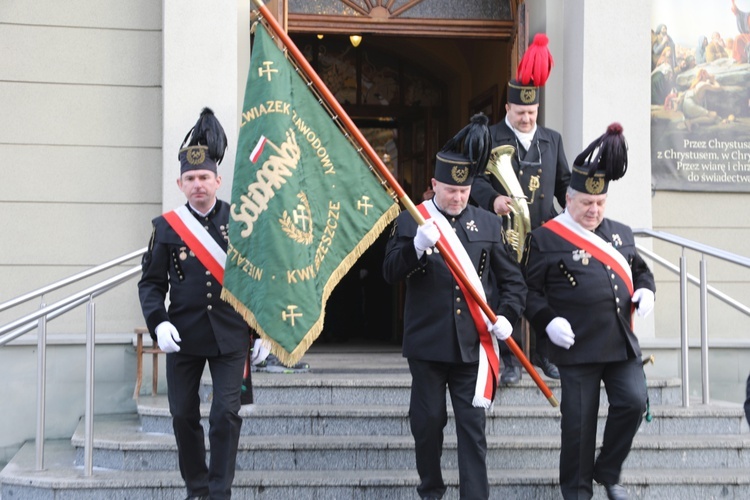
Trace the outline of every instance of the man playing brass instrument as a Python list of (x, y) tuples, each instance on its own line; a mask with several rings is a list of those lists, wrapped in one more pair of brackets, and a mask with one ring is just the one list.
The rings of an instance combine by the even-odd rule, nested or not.
[[(516, 149), (512, 161), (513, 167), (528, 202), (531, 230), (535, 229), (558, 214), (553, 202), (556, 198), (561, 208), (565, 208), (565, 194), (570, 181), (570, 170), (564, 153), (561, 135), (556, 131), (537, 125), (540, 89), (546, 81), (547, 74), (526, 75), (524, 63), (535, 57), (548, 57), (550, 69), (553, 62), (547, 48), (547, 37), (538, 33), (519, 66), (517, 78), (508, 82), (506, 112), (504, 120), (490, 127), (493, 148), (507, 143)], [(501, 216), (509, 216), (511, 199), (499, 180), (492, 176), (485, 174), (476, 177), (472, 187), (471, 197), (476, 204)], [(530, 334), (530, 356), (533, 364), (540, 367), (548, 377), (558, 379), (559, 375), (557, 368), (548, 360), (546, 349), (547, 340), (542, 331), (540, 335)], [(515, 384), (521, 379), (521, 369), (507, 347), (503, 342), (500, 347), (503, 366), (501, 384)], [(513, 335), (517, 343), (521, 343), (520, 321)]]

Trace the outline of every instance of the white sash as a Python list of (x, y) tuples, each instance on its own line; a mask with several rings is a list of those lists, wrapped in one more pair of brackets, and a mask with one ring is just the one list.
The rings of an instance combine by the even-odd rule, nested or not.
[[(425, 209), (438, 228), (443, 238), (452, 251), (461, 268), (471, 284), (486, 303), (486, 297), (485, 292), (480, 279), (464, 247), (446, 218), (437, 208), (433, 200), (421, 203)], [(474, 398), (472, 404), (476, 407), (490, 408), (492, 400), (485, 397), (490, 366), (487, 352), (482, 342), (479, 342), (479, 366)], [(491, 340), (496, 360), (499, 356), (497, 340), (491, 331), (492, 324), (480, 307), (479, 311), (487, 329), (487, 334)], [(469, 295), (466, 300), (474, 300)], [(494, 377), (495, 384), (498, 377)]]

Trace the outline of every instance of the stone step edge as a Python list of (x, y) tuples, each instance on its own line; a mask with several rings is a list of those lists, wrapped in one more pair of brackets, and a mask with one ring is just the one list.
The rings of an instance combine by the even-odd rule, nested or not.
[[(409, 435), (327, 435), (255, 436), (241, 435), (240, 440), (240, 450), (267, 450), (358, 449), (366, 447), (382, 447), (390, 449), (413, 449), (413, 438)], [(144, 451), (177, 450), (173, 434), (141, 432), (137, 414), (119, 414), (97, 417), (94, 423), (94, 447), (98, 449)], [(750, 449), (750, 434), (674, 435), (639, 435), (634, 440), (634, 450), (669, 450)], [(520, 436), (487, 434), (488, 447), (496, 449), (559, 449), (559, 436)], [(84, 423), (81, 419), (71, 439), (71, 445), (80, 448), (84, 446)], [(445, 444), (449, 447), (456, 447), (456, 435), (446, 433)], [(601, 439), (598, 439), (597, 446), (601, 446)]]
[[(392, 387), (411, 388), (411, 376), (408, 372), (400, 377), (392, 374), (365, 376), (358, 374), (353, 378), (351, 373), (343, 374), (318, 374), (311, 372), (303, 374), (252, 373), (253, 388), (327, 388), (331, 387), (354, 388), (387, 388)], [(666, 378), (652, 379), (648, 378), (646, 383), (649, 389), (681, 387), (681, 380), (677, 378)], [(536, 388), (536, 383), (527, 376), (518, 383), (510, 386), (499, 386), (500, 391), (506, 390)], [(560, 386), (559, 380), (550, 379), (543, 376), (545, 383), (551, 388)], [(210, 377), (204, 376), (201, 381), (201, 385), (210, 388), (212, 383)]]
[[(82, 467), (48, 467), (43, 471), (33, 471), (34, 443), (26, 443), (0, 474), (0, 484), (44, 488), (124, 488), (180, 488), (185, 487), (178, 471), (150, 471), (147, 475), (141, 471), (127, 471), (97, 468), (91, 477), (82, 476)], [(411, 469), (394, 470), (320, 471), (295, 471), (294, 475), (286, 471), (236, 471), (234, 487), (261, 486), (271, 487), (296, 485), (311, 487), (340, 486), (381, 487), (385, 485), (416, 486), (418, 480), (416, 471)], [(625, 469), (621, 482), (626, 486), (686, 485), (750, 485), (750, 475), (743, 469)], [(558, 469), (506, 469), (502, 470), (490, 469), (488, 473), (491, 485), (557, 485)], [(55, 455), (49, 459), (57, 464), (74, 462), (75, 450), (64, 442), (48, 452)], [(448, 486), (457, 484), (457, 471), (445, 470), (445, 479)]]
[[(243, 405), (239, 416), (248, 417), (266, 417), (273, 416), (296, 417), (325, 416), (351, 416), (355, 417), (372, 416), (404, 416), (408, 411), (408, 405), (339, 405), (325, 404), (303, 405)], [(649, 408), (654, 418), (685, 417), (714, 417), (725, 418), (744, 417), (743, 406), (737, 403), (727, 403), (722, 405), (692, 406), (656, 405)], [(559, 407), (531, 405), (514, 405), (506, 406), (496, 405), (488, 413), (488, 418), (504, 417), (560, 417)], [(170, 416), (166, 396), (151, 396), (144, 398), (140, 398), (137, 404), (138, 414), (146, 416)], [(210, 410), (210, 403), (201, 403), (201, 417), (207, 417)], [(608, 414), (605, 406), (599, 409), (599, 416)], [(450, 405), (447, 413), (452, 414)]]

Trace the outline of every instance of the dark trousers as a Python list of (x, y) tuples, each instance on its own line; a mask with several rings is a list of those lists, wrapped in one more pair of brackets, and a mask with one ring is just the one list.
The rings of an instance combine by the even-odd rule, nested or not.
[(478, 368), (477, 364), (452, 364), (408, 359), (412, 380), (410, 407), (409, 411), (411, 431), (415, 439), (416, 463), (421, 482), (417, 489), (421, 498), (432, 496), (441, 498), (446, 490), (441, 471), (441, 460), (444, 428), (447, 422), (446, 386), (449, 392), (455, 416), (460, 490), (460, 499), (487, 499), (489, 495), (486, 461), (487, 447), (485, 433), (486, 416), (485, 409), (472, 406)]
[[(235, 471), (236, 457), (242, 420), (239, 414), (241, 388), (246, 351), (241, 351), (212, 357), (195, 356), (172, 353), (167, 355), (167, 376), (169, 404), (178, 451), (179, 467), (187, 488), (188, 496), (210, 495), (211, 499), (229, 499)], [(199, 386), (206, 362), (208, 362), (213, 384), (213, 396), (209, 418), (210, 461), (207, 467), (204, 431), (200, 421)]]
[[(592, 480), (610, 484), (619, 483), (622, 465), (629, 453), (633, 439), (639, 428), (646, 406), (647, 392), (641, 359), (634, 358), (623, 362), (558, 366), (561, 377), (561, 430), (560, 479), (562, 496), (566, 499), (587, 500), (593, 496)], [(609, 406), (600, 454), (595, 461), (597, 424), (600, 399), (600, 384), (603, 380), (609, 402)]]

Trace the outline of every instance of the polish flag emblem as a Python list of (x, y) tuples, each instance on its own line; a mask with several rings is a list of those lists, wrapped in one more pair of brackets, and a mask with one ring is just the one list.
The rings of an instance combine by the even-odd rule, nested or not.
[(249, 158), (252, 163), (256, 163), (262, 153), (264, 147), (267, 140), (266, 136), (261, 136), (258, 142), (251, 153)]

